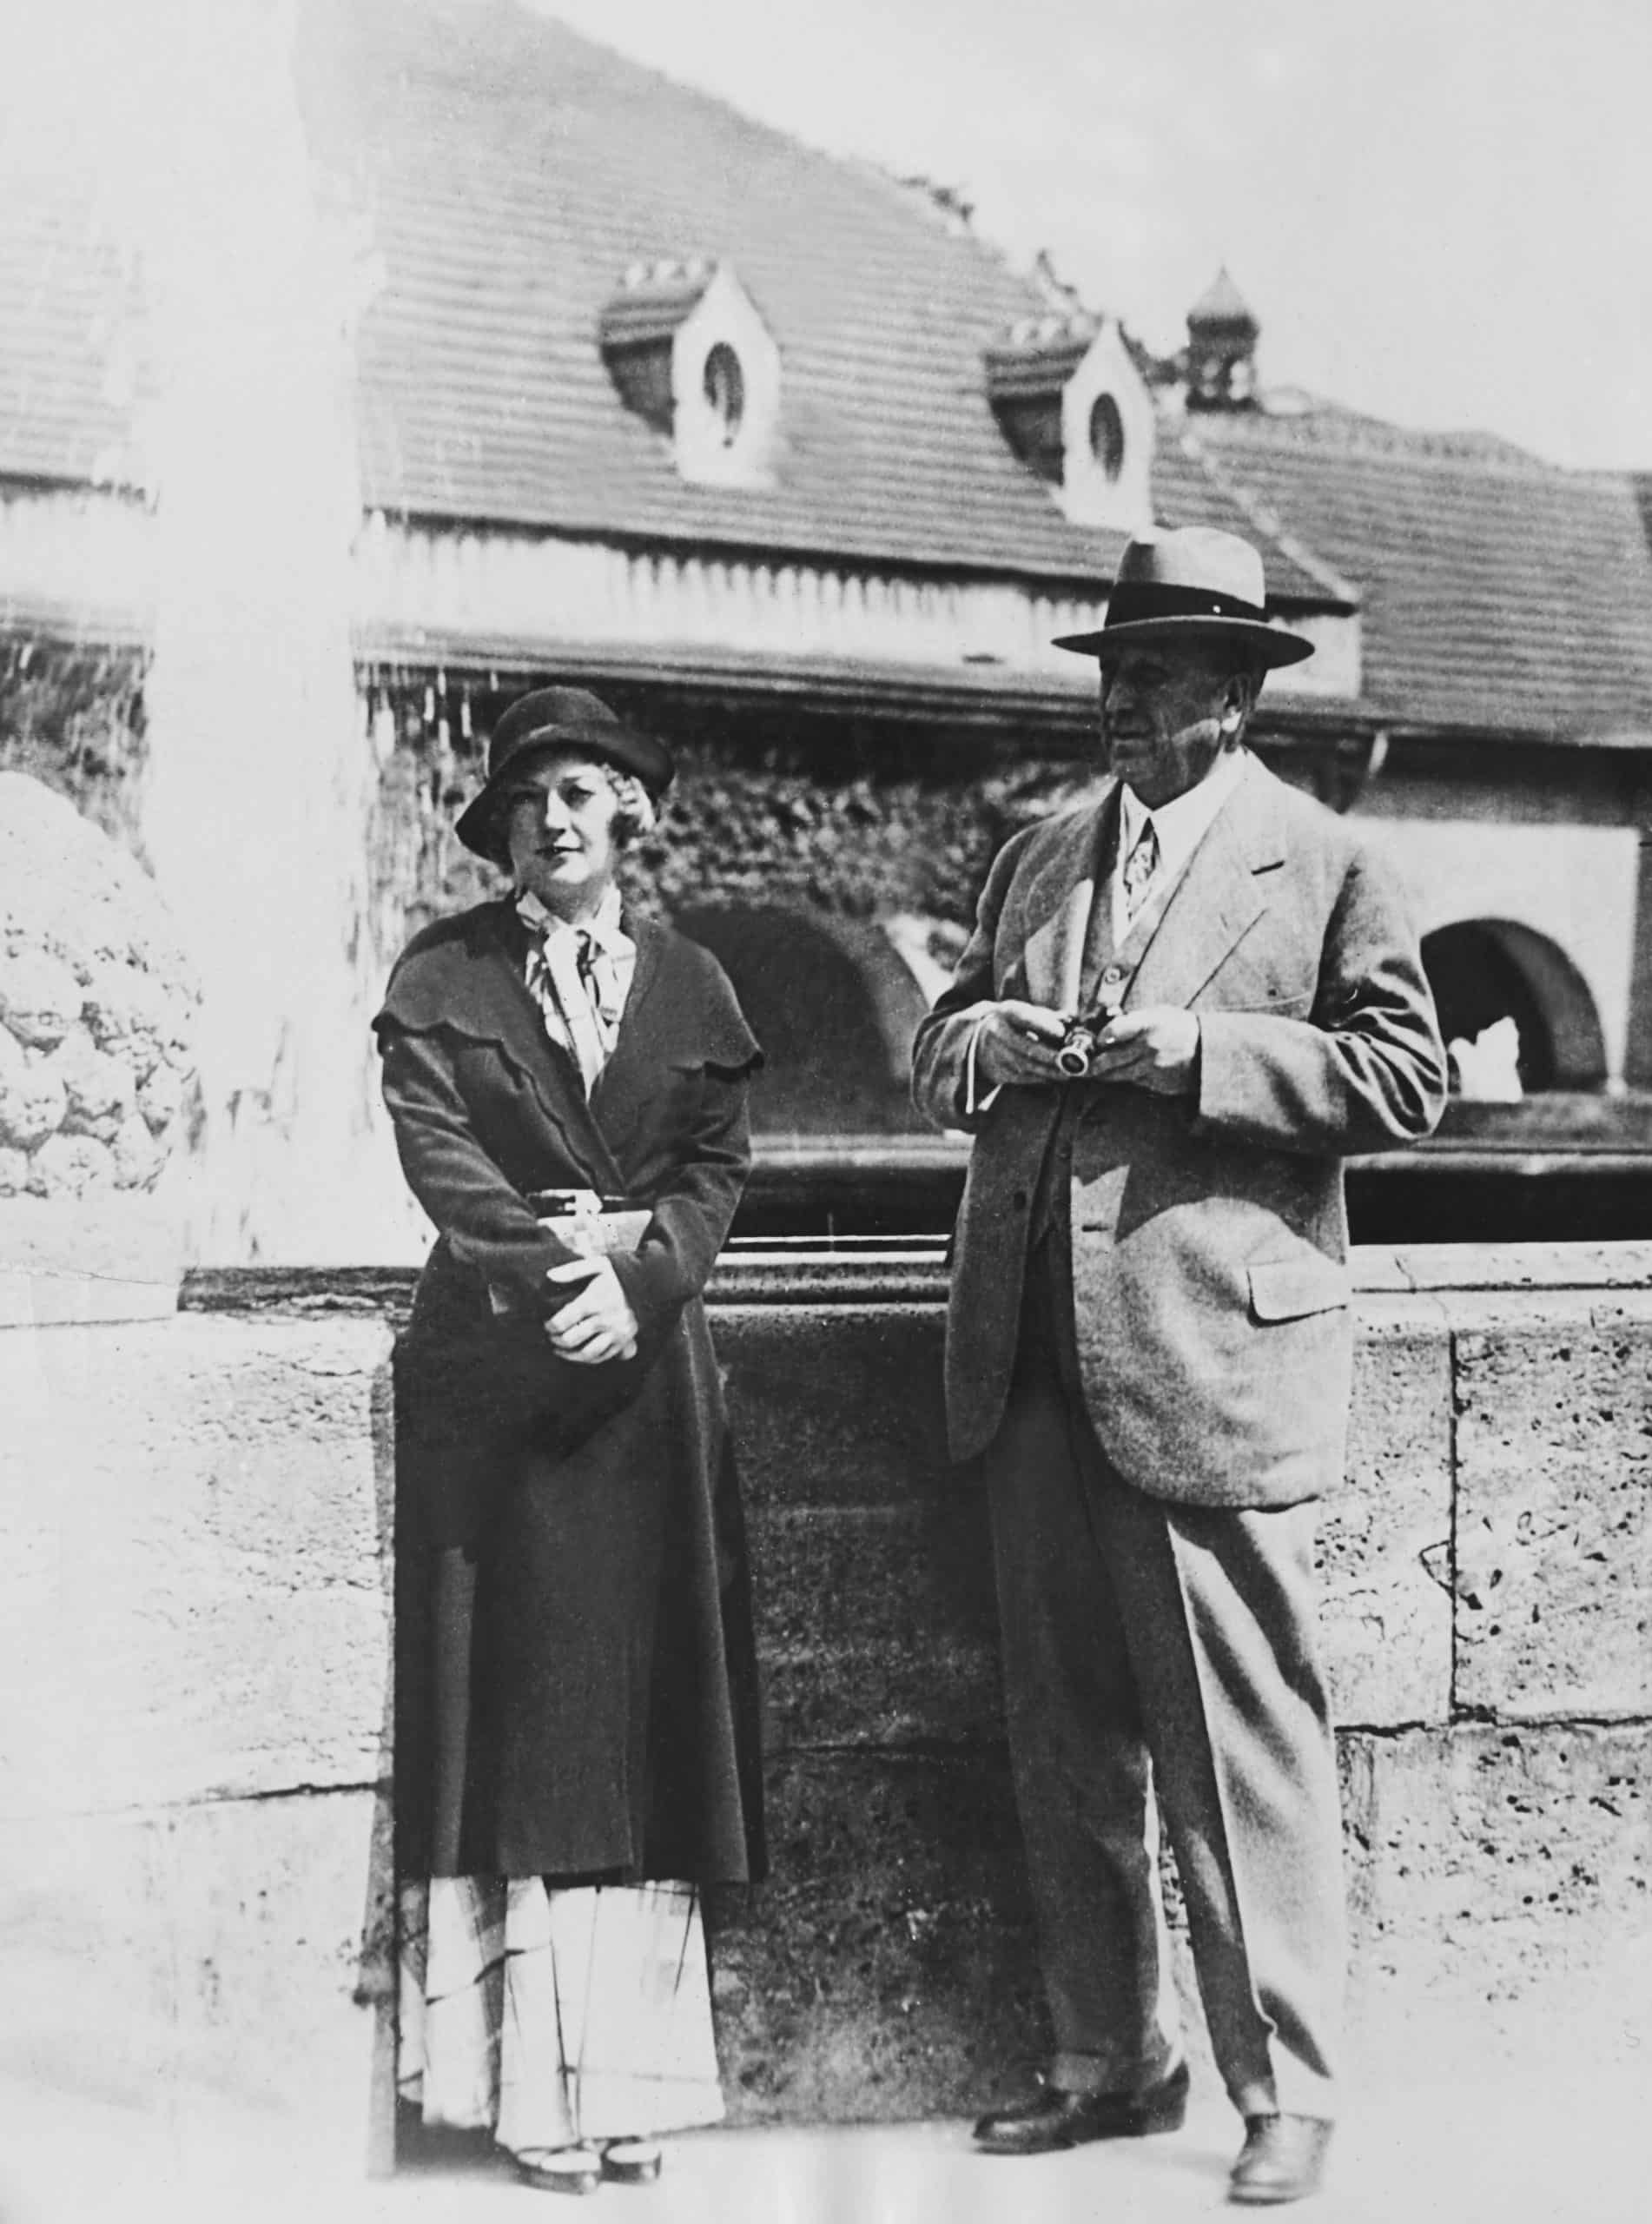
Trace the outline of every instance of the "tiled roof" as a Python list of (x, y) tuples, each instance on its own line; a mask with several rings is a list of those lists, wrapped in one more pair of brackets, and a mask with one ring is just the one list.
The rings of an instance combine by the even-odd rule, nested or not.
[[(1096, 579), (1111, 574), (1123, 536), (1074, 526), (1009, 449), (988, 404), (983, 350), (1017, 321), (1047, 310), (1040, 292), (923, 196), (869, 168), (823, 155), (515, 5), (451, 7), (438, 0), (349, 0), (338, 30), (349, 93), (333, 114), (334, 147), (365, 174), (387, 280), (366, 318), (360, 345), (360, 431), (367, 501), (397, 513), (503, 520), (668, 542), (704, 542), (920, 566)], [(759, 490), (684, 486), (660, 436), (621, 406), (597, 346), (601, 316), (628, 265), (664, 257), (726, 259), (751, 295), (781, 350), (783, 442), (773, 486)], [(1187, 458), (1172, 455), (1155, 494), (1167, 518), (1246, 528), (1240, 509)], [(1281, 554), (1269, 566), (1276, 597), (1323, 601), (1319, 577)]]
[[(1051, 301), (931, 200), (871, 169), (816, 153), (506, 0), (317, 0), (305, 10), (304, 83), (313, 136), (361, 195), (382, 277), (360, 330), (359, 424), (367, 502), (393, 513), (890, 566), (1088, 581), (1111, 575), (1122, 536), (1073, 526), (1008, 447), (988, 405), (985, 349)], [(1479, 436), (1414, 435), (1304, 398), (1298, 414), (1209, 413), (1162, 422), (1154, 467), (1154, 508), (1166, 524), (1219, 524), (1263, 541), (1272, 595), (1285, 606), (1362, 602), (1365, 698), (1398, 721), (1620, 739), (1652, 731), (1652, 561), (1629, 479), (1559, 472)], [(0, 197), (0, 477), (130, 484), (143, 336), (135, 277), (72, 188), (11, 182)], [(758, 490), (684, 485), (660, 436), (620, 402), (598, 347), (602, 315), (627, 267), (666, 257), (727, 259), (753, 297), (782, 353), (783, 439), (774, 486)]]
[(1559, 470), (1501, 444), (1378, 427), (1365, 435), (1345, 414), (1278, 419), (1251, 412), (1202, 414), (1184, 435), (1261, 502), (1285, 534), (1297, 534), (1361, 591), (1365, 697), (1398, 720), (1579, 739), (1652, 738), (1652, 557), (1629, 477)]
[(142, 333), (132, 275), (102, 228), (89, 195), (65, 180), (46, 176), (0, 180), (0, 475), (13, 479), (129, 486), (137, 476), (131, 445), (134, 398), (141, 392), (142, 367), (132, 353)]
[[(818, 154), (507, 0), (317, 0), (304, 10), (301, 75), (312, 139), (362, 201), (381, 278), (360, 331), (358, 423), (366, 505), (400, 513), (861, 562), (1099, 582), (1112, 575), (1124, 536), (1070, 525), (1045, 486), (1013, 455), (988, 405), (984, 349), (1049, 301), (927, 195), (868, 167)], [(0, 194), (0, 478), (140, 486), (135, 408), (148, 377), (140, 266), (72, 180), (9, 175)], [(598, 352), (602, 318), (628, 266), (665, 257), (728, 259), (751, 295), (782, 351), (782, 441), (773, 486), (753, 491), (684, 485), (660, 435), (623, 405)], [(1249, 529), (1244, 510), (1193, 459), (1168, 452), (1154, 493), (1165, 519)], [(1286, 606), (1325, 600), (1320, 572), (1270, 550), (1270, 586)]]

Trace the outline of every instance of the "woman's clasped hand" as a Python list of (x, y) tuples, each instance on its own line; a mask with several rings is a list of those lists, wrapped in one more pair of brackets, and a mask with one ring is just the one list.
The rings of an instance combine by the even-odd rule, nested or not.
[(554, 1350), (562, 1357), (580, 1364), (598, 1364), (615, 1358), (628, 1359), (637, 1355), (638, 1321), (610, 1260), (577, 1259), (546, 1271), (548, 1282), (574, 1286), (577, 1294), (545, 1323), (545, 1331)]

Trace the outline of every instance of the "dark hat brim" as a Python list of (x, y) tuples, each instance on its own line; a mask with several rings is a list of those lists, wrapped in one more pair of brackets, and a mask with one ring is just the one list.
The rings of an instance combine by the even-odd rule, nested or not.
[(570, 720), (537, 730), (517, 745), (506, 763), (485, 784), (458, 818), (454, 830), (459, 840), (475, 853), (497, 864), (500, 852), (499, 815), (502, 799), (519, 784), (524, 767), (545, 756), (568, 752), (581, 752), (637, 777), (655, 799), (664, 794), (674, 778), (675, 764), (664, 745), (648, 735), (616, 723)]
[(1053, 646), (1105, 663), (1130, 650), (1185, 639), (1240, 652), (1247, 662), (1267, 670), (1298, 663), (1314, 653), (1314, 644), (1304, 637), (1253, 620), (1228, 616), (1177, 615), (1135, 619), (1087, 632), (1054, 639)]

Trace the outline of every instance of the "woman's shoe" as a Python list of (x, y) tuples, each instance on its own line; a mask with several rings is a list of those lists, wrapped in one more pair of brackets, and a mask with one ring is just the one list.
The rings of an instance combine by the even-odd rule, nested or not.
[(663, 2152), (657, 2141), (646, 2139), (620, 2139), (605, 2142), (602, 2154), (602, 2174), (611, 2182), (637, 2185), (651, 2183), (658, 2179), (663, 2167)]
[(605, 2156), (596, 2149), (587, 2146), (573, 2146), (557, 2148), (537, 2148), (518, 2151), (514, 2157), (519, 2177), (538, 2189), (575, 2194), (596, 2194), (605, 2174)]

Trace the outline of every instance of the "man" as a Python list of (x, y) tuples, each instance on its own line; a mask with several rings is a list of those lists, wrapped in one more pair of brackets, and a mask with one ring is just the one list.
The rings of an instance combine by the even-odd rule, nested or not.
[[(1016, 2154), (1178, 2128), (1188, 2090), (1157, 1883), (1158, 1810), (1169, 1825), (1213, 2055), (1247, 2130), (1229, 2197), (1256, 2205), (1298, 2199), (1318, 2186), (1335, 2111), (1335, 2061), (1345, 1949), (1336, 1758), (1313, 1632), (1312, 1503), (1341, 1474), (1352, 1354), (1341, 1159), (1425, 1136), (1444, 1109), (1447, 1071), (1431, 997), (1399, 895), (1356, 828), (1277, 780), (1242, 746), (1264, 673), (1312, 651), (1266, 620), (1261, 559), (1235, 536), (1195, 528), (1140, 537), (1125, 551), (1102, 631), (1058, 643), (1098, 659), (1107, 783), (1097, 799), (1017, 833), (995, 861), (954, 983), (918, 1031), (915, 1101), (933, 1120), (976, 1135), (957, 1234), (946, 1365), (954, 1456), (984, 1454), (995, 1539), (1008, 1731), (1057, 2052), (1040, 2096), (975, 2127), (984, 2148)], [(1083, 1017), (1095, 1046), (1061, 1055), (1070, 1021)]]

